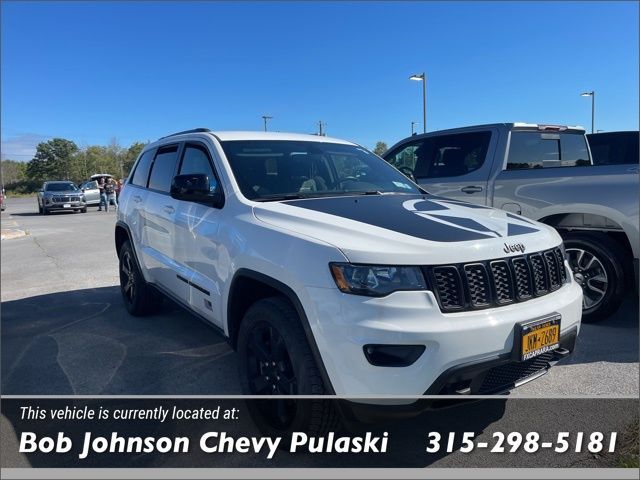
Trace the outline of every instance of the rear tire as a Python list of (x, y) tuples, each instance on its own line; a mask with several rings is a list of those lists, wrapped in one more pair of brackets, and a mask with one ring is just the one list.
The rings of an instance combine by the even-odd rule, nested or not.
[(162, 301), (162, 295), (149, 284), (146, 282), (141, 272), (131, 245), (129, 241), (125, 241), (122, 246), (119, 252), (119, 271), (121, 292), (125, 307), (130, 314), (134, 316), (143, 316), (152, 313), (158, 309)]
[(619, 307), (623, 299), (625, 278), (622, 260), (619, 255), (620, 247), (617, 243), (601, 232), (565, 232), (563, 235), (565, 248), (574, 277), (583, 289), (583, 312), (582, 321), (586, 323), (601, 321), (613, 314)]
[[(290, 303), (282, 297), (272, 297), (258, 301), (249, 308), (242, 321), (238, 335), (239, 373), (243, 393), (250, 395), (324, 395), (327, 391), (309, 345), (298, 314)], [(295, 431), (305, 432), (309, 435), (322, 435), (330, 431), (338, 431), (341, 426), (341, 418), (331, 401), (320, 399), (275, 399), (271, 400), (248, 400), (248, 409), (255, 423), (264, 434), (284, 436), (285, 444), (289, 441), (288, 434)]]

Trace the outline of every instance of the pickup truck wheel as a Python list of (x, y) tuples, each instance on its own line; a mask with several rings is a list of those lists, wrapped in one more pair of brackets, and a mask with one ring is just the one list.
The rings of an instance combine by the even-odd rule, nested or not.
[(129, 241), (125, 241), (120, 250), (119, 255), (119, 272), (121, 292), (125, 307), (130, 314), (136, 316), (143, 316), (156, 311), (161, 303), (162, 299), (161, 295), (148, 284), (141, 273)]
[[(323, 395), (326, 390), (296, 311), (285, 298), (271, 297), (257, 302), (251, 306), (243, 318), (238, 335), (239, 370), (243, 393), (250, 395)], [(335, 407), (328, 400), (316, 399), (278, 399), (269, 400), (249, 400), (249, 411), (256, 425), (265, 433), (281, 435), (288, 432), (299, 431), (317, 435), (339, 429), (341, 422)]]
[(582, 321), (587, 323), (599, 321), (605, 319), (617, 310), (622, 302), (624, 291), (624, 270), (618, 253), (620, 248), (616, 243), (605, 235), (597, 232), (582, 233), (576, 232), (568, 232), (563, 235), (569, 264), (576, 281), (583, 288), (583, 312)]

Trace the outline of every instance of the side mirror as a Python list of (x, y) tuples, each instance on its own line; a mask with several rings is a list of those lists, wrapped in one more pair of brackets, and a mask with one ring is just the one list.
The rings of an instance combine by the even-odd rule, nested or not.
[(171, 196), (176, 199), (207, 204), (220, 209), (224, 204), (224, 197), (214, 177), (210, 180), (206, 174), (185, 174), (175, 176), (172, 181), (170, 192)]

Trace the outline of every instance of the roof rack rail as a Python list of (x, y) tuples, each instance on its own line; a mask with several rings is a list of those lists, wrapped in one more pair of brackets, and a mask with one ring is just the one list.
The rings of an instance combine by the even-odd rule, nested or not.
[(195, 129), (191, 129), (174, 133), (169, 135), (164, 136), (159, 138), (159, 140), (178, 135), (192, 133), (201, 133), (210, 132), (211, 130), (207, 128), (193, 128)]

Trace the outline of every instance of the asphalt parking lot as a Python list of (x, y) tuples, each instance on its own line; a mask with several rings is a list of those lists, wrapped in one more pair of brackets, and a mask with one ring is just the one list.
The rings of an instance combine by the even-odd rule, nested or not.
[[(3, 239), (1, 245), (2, 393), (15, 395), (64, 394), (202, 395), (209, 394), (239, 394), (240, 390), (236, 372), (236, 357), (219, 334), (189, 314), (167, 302), (163, 313), (146, 318), (132, 318), (123, 307), (118, 286), (117, 261), (113, 243), (114, 212), (99, 212), (92, 206), (86, 214), (63, 213), (46, 216), (37, 215), (36, 198), (8, 199), (8, 206), (2, 217), (2, 230), (23, 231), (27, 235)], [(516, 390), (512, 395), (546, 397), (580, 395), (639, 396), (638, 299), (630, 294), (620, 311), (603, 323), (583, 326), (575, 353), (550, 371), (547, 375)]]

